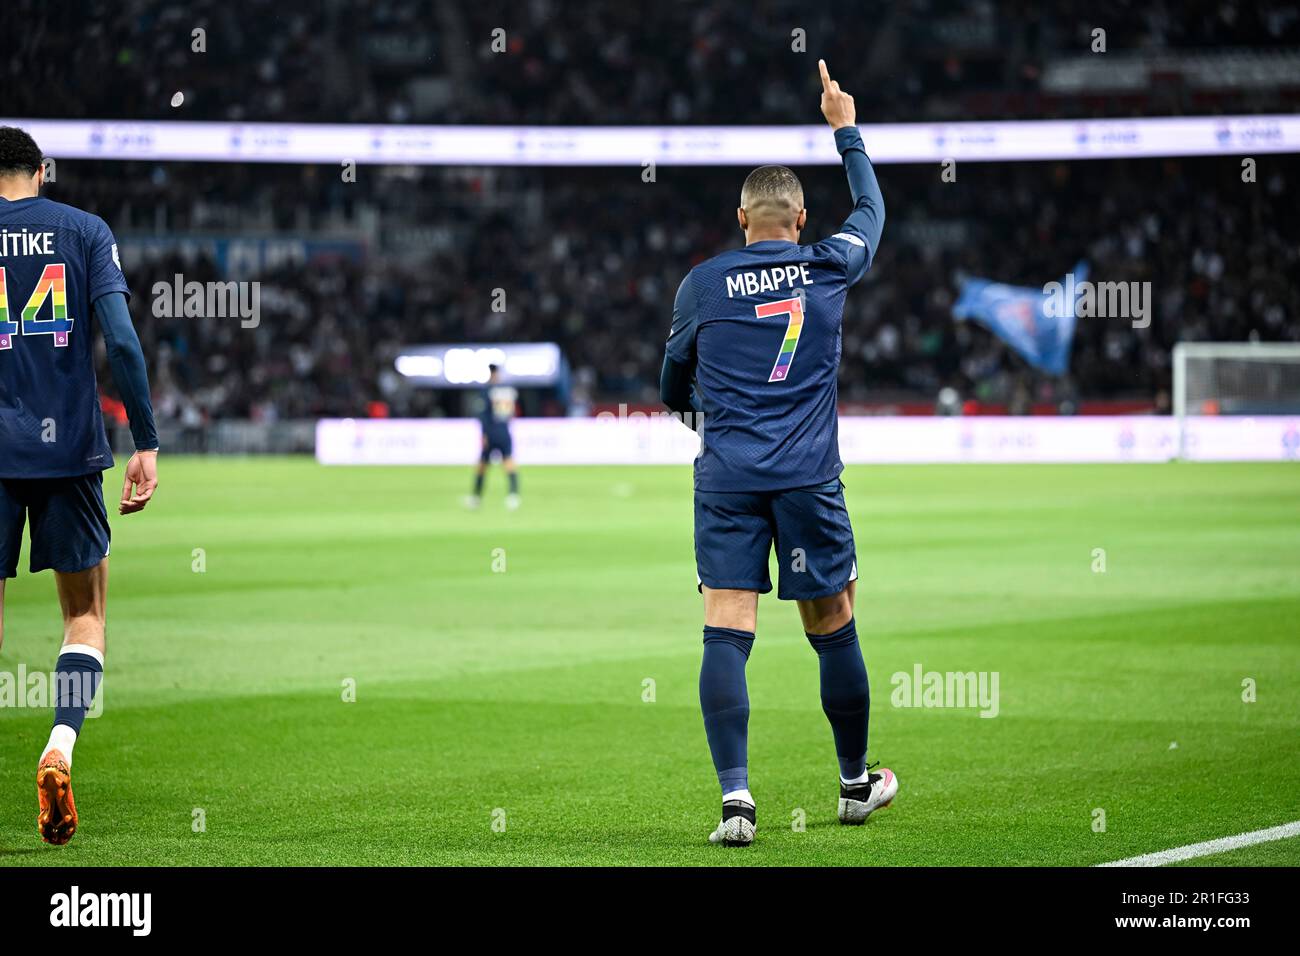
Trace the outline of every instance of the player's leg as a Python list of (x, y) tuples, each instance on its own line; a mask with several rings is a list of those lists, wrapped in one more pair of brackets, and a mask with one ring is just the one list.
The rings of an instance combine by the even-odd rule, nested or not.
[(870, 698), (868, 677), (856, 632), (853, 605), (856, 582), (850, 582), (839, 593), (797, 601), (807, 640), (818, 655), (822, 707), (832, 729), (841, 778), (846, 781), (857, 780), (865, 773)]
[(499, 449), (508, 481), (508, 492), (506, 500), (506, 507), (513, 510), (519, 507), (521, 501), (519, 491), (519, 481), (516, 463), (513, 457), (513, 438), (507, 426), (499, 437)]
[(60, 746), (70, 765), (73, 745), (91, 706), (102, 675), (106, 648), (106, 602), (110, 560), (104, 558), (97, 566), (75, 573), (56, 572), (55, 576), (63, 620), (64, 635), (56, 669), (60, 685), (50, 745)]
[(705, 618), (703, 654), (699, 682), (699, 694), (707, 737), (724, 798), (736, 795), (748, 797), (747, 728), (749, 713), (745, 668), (754, 641), (758, 595), (755, 590), (715, 589), (704, 586), (703, 590)]
[(831, 727), (839, 766), (840, 788), (839, 818), (846, 823), (861, 823), (874, 810), (888, 805), (897, 789), (897, 780), (889, 769), (874, 773), (866, 765), (870, 699), (868, 675), (858, 639), (854, 615), (857, 577), (853, 534), (843, 496), (843, 485), (837, 480), (823, 486), (781, 494), (775, 503), (778, 549), (781, 556), (781, 598), (797, 600), (806, 638), (818, 655), (821, 705)]
[(487, 470), (491, 454), (487, 437), (485, 434), (482, 438), (480, 459), (475, 469), (472, 494), (465, 499), (465, 506), (472, 509), (479, 507), (481, 500)]
[(55, 667), (53, 728), (37, 769), (38, 827), (44, 840), (53, 844), (66, 844), (78, 828), (70, 778), (73, 748), (102, 679), (105, 641), (105, 613), (108, 572), (109, 527), (102, 495), (102, 474), (47, 481), (29, 503), (31, 526), (31, 571), (54, 570), (64, 626), (63, 643)]
[(64, 626), (63, 642), (55, 668), (54, 721), (49, 739), (41, 756), (37, 777), (40, 808), (38, 823), (43, 839), (52, 844), (65, 844), (76, 832), (77, 818), (70, 780), (73, 749), (103, 677), (108, 559), (104, 558), (96, 567), (73, 573), (55, 572)]
[(502, 462), (508, 481), (508, 492), (505, 505), (512, 510), (518, 508), (520, 503), (518, 472), (515, 460), (510, 452), (506, 452), (503, 456)]
[(753, 840), (756, 822), (755, 805), (748, 783), (747, 736), (749, 712), (745, 668), (755, 637), (758, 595), (771, 589), (767, 565), (771, 544), (771, 525), (765, 496), (724, 494), (700, 492), (696, 494), (695, 531), (697, 566), (705, 612), (704, 647), (699, 683), (700, 701), (709, 747), (722, 792), (723, 808), (721, 823), (710, 837), (711, 842), (745, 846)]
[(750, 590), (714, 589), (702, 585), (705, 611), (704, 646), (699, 678), (699, 698), (710, 752), (722, 792), (723, 809), (719, 825), (710, 836), (710, 841), (730, 846), (748, 845), (754, 838), (756, 819), (755, 802), (748, 785), (747, 732), (750, 711), (745, 671), (755, 634), (758, 592)]

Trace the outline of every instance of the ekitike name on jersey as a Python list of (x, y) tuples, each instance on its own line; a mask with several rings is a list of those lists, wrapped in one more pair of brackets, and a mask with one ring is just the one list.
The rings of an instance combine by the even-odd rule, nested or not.
[(82, 893), (78, 885), (73, 885), (69, 893), (56, 893), (51, 898), (50, 925), (54, 927), (74, 928), (79, 927), (131, 927), (134, 936), (148, 936), (151, 931), (152, 894), (147, 892), (123, 893)]
[(5, 229), (0, 231), (0, 258), (15, 256), (54, 255), (54, 231), (32, 232), (26, 229), (12, 232)]
[(801, 285), (810, 285), (814, 282), (809, 276), (807, 264), (781, 266), (757, 271), (740, 272), (726, 277), (727, 297), (732, 299), (736, 294), (753, 295), (763, 292), (774, 292), (782, 288), (793, 288), (797, 279)]

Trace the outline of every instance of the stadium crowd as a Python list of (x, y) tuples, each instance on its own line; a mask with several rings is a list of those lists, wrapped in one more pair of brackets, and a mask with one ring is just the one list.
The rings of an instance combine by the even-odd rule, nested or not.
[[(828, 59), (866, 120), (892, 121), (1136, 115), (1140, 113), (1291, 112), (1300, 100), (1298, 78), (1282, 88), (1206, 90), (1164, 78), (1158, 91), (1102, 90), (1063, 92), (1043, 82), (1050, 63), (1093, 54), (1095, 29), (1106, 30), (1106, 55), (1219, 48), (1264, 52), (1300, 47), (1300, 11), (1292, 0), (1075, 0), (954, 3), (930, 0), (846, 4), (814, 0), (603, 2), (596, 0), (492, 0), (428, 3), (407, 0), (225, 3), (214, 0), (90, 0), (71, 4), (7, 0), (12, 54), (0, 63), (6, 77), (4, 110), (9, 116), (327, 122), (662, 124), (786, 123), (804, 114), (817, 77), (797, 45)], [(81, 75), (114, 77), (93, 87), (65, 82), (72, 63)], [(185, 95), (182, 109), (170, 105), (177, 90)]]
[[(69, 5), (10, 0), (11, 44), (3, 112), (18, 117), (418, 123), (783, 123), (815, 121), (817, 77), (799, 43), (830, 60), (864, 122), (1300, 110), (1300, 70), (1289, 82), (1249, 82), (1250, 71), (1200, 70), (1210, 86), (1165, 76), (1138, 89), (1063, 88), (1044, 79), (1061, 62), (1089, 59), (1097, 28), (1106, 30), (1107, 56), (1230, 54), (1300, 63), (1300, 7), (1292, 0), (1062, 0), (1057, 4), (915, 1), (850, 4), (784, 0), (612, 3), (548, 0), (418, 3), (413, 0), (218, 3), (213, 0), (95, 0)], [(119, 235), (162, 417), (196, 426), (214, 418), (292, 419), (324, 415), (459, 413), (458, 396), (408, 389), (392, 367), (403, 345), (462, 341), (558, 341), (572, 366), (572, 407), (611, 401), (653, 402), (674, 290), (688, 266), (741, 240), (732, 217), (742, 170), (662, 168), (649, 184), (634, 170), (362, 168), (355, 183), (324, 166), (102, 163), (62, 160), (47, 195), (101, 214)], [(875, 267), (846, 307), (841, 397), (846, 403), (933, 402), (940, 389), (1021, 410), (1036, 402), (1069, 407), (1086, 398), (1128, 398), (1164, 407), (1171, 343), (1181, 339), (1295, 339), (1300, 322), (1297, 251), (1300, 247), (1292, 200), (1300, 170), (1294, 157), (1262, 156), (1256, 182), (1243, 182), (1238, 158), (963, 165), (953, 183), (931, 167), (881, 167), (889, 220)], [(1080, 322), (1068, 377), (1036, 375), (983, 329), (953, 322), (949, 309), (962, 274), (1034, 286), (1059, 278), (1082, 258), (1098, 280), (1150, 282), (1154, 300), (1150, 328), (1094, 318)], [(261, 320), (251, 329), (232, 319), (153, 315), (154, 284), (239, 278), (261, 283)], [(805, 240), (831, 234), (849, 205), (841, 170), (803, 169), (810, 219)], [(100, 84), (65, 83), (69, 63)]]
[[(286, 418), (367, 414), (378, 401), (393, 414), (457, 413), (456, 396), (406, 388), (391, 363), (403, 345), (458, 341), (559, 341), (574, 370), (574, 401), (653, 402), (675, 287), (690, 265), (742, 240), (733, 222), (741, 170), (666, 168), (649, 184), (634, 170), (516, 170), (368, 169), (349, 185), (321, 168), (116, 165), (68, 162), (48, 195), (99, 212), (117, 229), (134, 294), (133, 312), (148, 355), (156, 357), (155, 383), (163, 416)], [(1300, 228), (1285, 197), (1295, 191), (1300, 161), (1265, 155), (1248, 183), (1236, 158), (961, 165), (956, 182), (943, 182), (938, 167), (884, 166), (878, 170), (889, 210), (884, 239), (871, 273), (847, 300), (840, 398), (847, 403), (931, 400), (946, 385), (966, 397), (1023, 408), (1027, 403), (1132, 397), (1159, 406), (1169, 383), (1169, 349), (1176, 340), (1295, 340), (1300, 334), (1300, 288), (1282, 277), (1300, 275)], [(1034, 372), (984, 329), (952, 321), (950, 307), (962, 274), (1039, 287), (1064, 275), (1080, 258), (1089, 261), (1094, 280), (1150, 282), (1151, 326), (1140, 330), (1124, 319), (1080, 319), (1069, 374), (1060, 380)], [(220, 280), (231, 274), (197, 235), (253, 236), (269, 229), (281, 235), (351, 236), (355, 254), (273, 258), (237, 276), (261, 282), (261, 319), (251, 330), (235, 319), (153, 315), (155, 282)], [(810, 218), (805, 240), (833, 233), (849, 203), (840, 169), (802, 169)], [(493, 311), (495, 290), (504, 290), (504, 311)]]

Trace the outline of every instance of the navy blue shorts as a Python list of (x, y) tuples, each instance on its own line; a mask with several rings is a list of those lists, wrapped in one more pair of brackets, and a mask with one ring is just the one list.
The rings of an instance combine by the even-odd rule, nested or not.
[(768, 557), (775, 541), (780, 570), (779, 598), (786, 600), (809, 600), (839, 593), (857, 577), (853, 532), (844, 500), (843, 483), (838, 478), (823, 485), (783, 491), (737, 493), (695, 492), (695, 546), (699, 583), (710, 588), (751, 590), (766, 593), (772, 590)]
[(30, 521), (30, 541), (29, 570), (34, 573), (48, 569), (70, 574), (97, 566), (109, 553), (110, 529), (102, 492), (103, 472), (96, 473), (68, 478), (0, 479), (0, 578), (16, 577), (24, 523)]
[(505, 428), (484, 431), (484, 438), (481, 462), (489, 462), (494, 452), (499, 454), (503, 459), (512, 456), (512, 440), (509, 430)]

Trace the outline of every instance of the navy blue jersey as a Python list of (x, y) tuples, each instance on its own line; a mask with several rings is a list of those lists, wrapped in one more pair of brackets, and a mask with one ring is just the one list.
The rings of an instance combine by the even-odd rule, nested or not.
[(809, 246), (781, 240), (755, 242), (700, 263), (686, 277), (677, 292), (672, 329), (666, 348), (668, 360), (694, 368), (695, 397), (702, 415), (700, 453), (695, 462), (695, 488), (707, 492), (773, 491), (824, 484), (841, 474), (837, 424), (837, 379), (841, 348), (841, 325), (847, 290), (867, 272), (883, 227), (883, 201), (856, 127), (836, 130), (835, 138), (848, 172), (856, 209), (837, 234)]
[(96, 299), (111, 292), (129, 294), (111, 231), (99, 217), (40, 197), (11, 201), (0, 199), (0, 478), (70, 477), (101, 471), (113, 465), (101, 414), (92, 349), (92, 308)]
[(519, 393), (514, 387), (503, 385), (491, 385), (483, 390), (480, 419), (485, 433), (497, 434), (508, 432), (509, 424), (514, 417)]
[(489, 385), (482, 393), (482, 406), (478, 416), (484, 428), (484, 435), (488, 441), (498, 445), (510, 441), (510, 424), (515, 415), (515, 407), (519, 401), (519, 392), (510, 385)]

